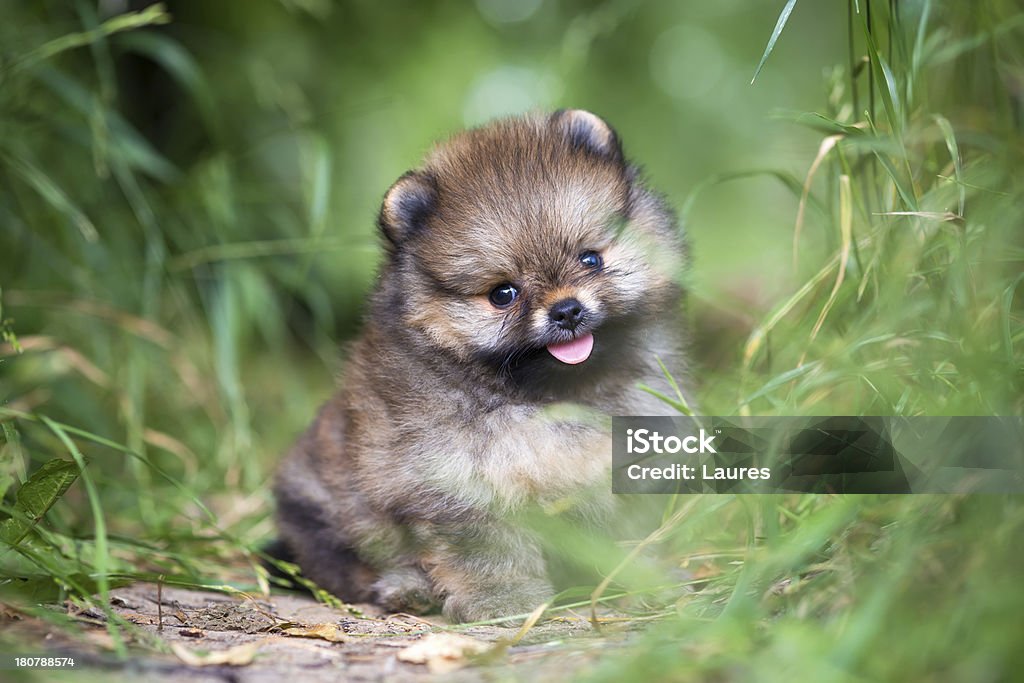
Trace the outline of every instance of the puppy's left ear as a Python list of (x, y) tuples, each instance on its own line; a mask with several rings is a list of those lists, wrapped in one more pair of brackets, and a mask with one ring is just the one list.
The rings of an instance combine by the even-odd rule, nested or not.
[(435, 208), (437, 197), (437, 188), (433, 176), (423, 171), (410, 171), (399, 178), (391, 187), (384, 198), (378, 218), (379, 227), (384, 235), (394, 247), (398, 247), (410, 237), (425, 229), (428, 221)]
[(598, 116), (586, 110), (574, 109), (563, 109), (553, 113), (550, 118), (552, 125), (556, 126), (568, 139), (574, 147), (585, 150), (596, 155), (619, 163), (623, 162), (623, 154), (619, 138), (611, 126)]

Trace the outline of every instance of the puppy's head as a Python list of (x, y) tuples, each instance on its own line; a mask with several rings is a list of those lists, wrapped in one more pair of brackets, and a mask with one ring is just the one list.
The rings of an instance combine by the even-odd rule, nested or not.
[(637, 170), (625, 162), (617, 135), (602, 119), (584, 110), (562, 110), (550, 115), (508, 119), (462, 133), (433, 149), (422, 168), (403, 175), (384, 198), (379, 221), (392, 259), (385, 271), (402, 323), (423, 332), (431, 343), (465, 361), (483, 362), (503, 372), (543, 375), (588, 372), (615, 365), (617, 355), (637, 350), (621, 348), (630, 337), (640, 338), (645, 324), (666, 313), (679, 294), (674, 277), (682, 265), (682, 250), (674, 218), (665, 205), (640, 184)]

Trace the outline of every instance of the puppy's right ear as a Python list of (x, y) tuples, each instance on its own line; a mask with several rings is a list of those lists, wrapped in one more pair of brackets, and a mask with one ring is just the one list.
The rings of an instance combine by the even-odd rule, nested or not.
[(396, 248), (411, 236), (422, 230), (435, 207), (437, 199), (437, 190), (434, 178), (428, 173), (421, 171), (410, 171), (401, 176), (388, 191), (383, 201), (378, 220), (379, 226), (384, 235)]

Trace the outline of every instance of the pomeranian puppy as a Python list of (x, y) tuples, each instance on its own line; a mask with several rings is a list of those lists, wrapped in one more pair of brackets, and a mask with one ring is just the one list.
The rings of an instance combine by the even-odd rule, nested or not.
[(530, 510), (558, 511), (584, 523), (603, 524), (612, 508), (610, 415), (656, 415), (672, 413), (638, 384), (669, 391), (659, 359), (680, 379), (685, 376), (680, 325), (684, 244), (672, 210), (642, 183), (638, 168), (625, 160), (617, 135), (602, 118), (583, 110), (563, 110), (550, 114), (510, 118), (461, 133), (434, 148), (420, 168), (404, 174), (387, 192), (378, 217), (387, 252), (361, 337), (352, 345), (338, 393), (327, 403), (281, 464), (275, 483), (280, 540), (308, 578), (346, 601), (376, 601), (389, 610), (423, 612), (439, 607), (451, 621), (471, 621), (527, 613), (553, 596), (540, 537), (521, 521)]

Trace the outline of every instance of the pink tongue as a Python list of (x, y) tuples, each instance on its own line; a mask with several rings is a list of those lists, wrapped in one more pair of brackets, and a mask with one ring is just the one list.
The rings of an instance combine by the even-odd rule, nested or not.
[(564, 363), (571, 364), (579, 364), (586, 360), (591, 354), (594, 343), (594, 338), (592, 334), (587, 334), (569, 342), (558, 344), (550, 344), (546, 348), (555, 358)]

